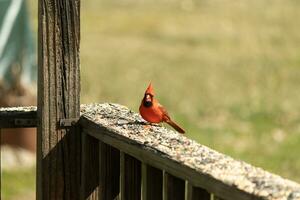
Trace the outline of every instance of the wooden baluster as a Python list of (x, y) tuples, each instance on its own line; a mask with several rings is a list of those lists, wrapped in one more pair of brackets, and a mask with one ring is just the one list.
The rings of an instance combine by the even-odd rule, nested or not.
[(120, 200), (124, 200), (125, 198), (125, 153), (120, 151), (120, 193), (119, 197), (120, 195)]
[(133, 157), (129, 155), (122, 152), (121, 151), (120, 157), (120, 161), (121, 161), (120, 165), (121, 181), (121, 200), (140, 200), (141, 198), (141, 162)]
[(183, 200), (185, 197), (185, 181), (174, 176), (164, 171), (163, 176), (163, 200)]
[(186, 200), (210, 200), (211, 198), (211, 194), (204, 189), (198, 187), (194, 187), (191, 183), (187, 181), (186, 184)]
[(89, 200), (96, 200), (98, 199), (99, 173), (99, 141), (96, 139), (90, 136), (84, 132), (82, 132), (82, 164), (81, 185), (81, 199), (84, 200), (88, 199)]
[(99, 142), (99, 199), (102, 200), (112, 200), (116, 198), (118, 196), (119, 192), (120, 170), (120, 151), (100, 141)]
[(219, 197), (214, 195), (213, 200), (225, 200), (223, 198)]
[(144, 163), (142, 165), (142, 199), (145, 200), (162, 200), (162, 188), (163, 176), (162, 178), (163, 173), (162, 170), (160, 170)]

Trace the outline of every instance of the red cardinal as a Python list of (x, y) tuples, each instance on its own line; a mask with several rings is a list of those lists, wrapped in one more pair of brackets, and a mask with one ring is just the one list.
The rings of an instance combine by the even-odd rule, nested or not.
[(165, 122), (167, 123), (180, 133), (185, 133), (185, 131), (178, 125), (173, 121), (171, 119), (169, 115), (163, 106), (159, 104), (157, 100), (154, 97), (154, 93), (153, 88), (151, 82), (145, 92), (144, 97), (139, 108), (139, 111), (144, 120), (145, 120), (151, 123), (156, 123)]

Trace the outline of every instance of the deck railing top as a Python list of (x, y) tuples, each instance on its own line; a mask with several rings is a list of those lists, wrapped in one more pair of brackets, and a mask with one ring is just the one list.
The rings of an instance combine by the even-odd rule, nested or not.
[[(166, 167), (173, 165), (173, 172), (197, 185), (214, 192), (224, 187), (224, 191), (219, 191), (219, 193), (227, 192), (232, 193), (230, 196), (235, 197), (234, 193), (244, 193), (254, 197), (253, 199), (300, 199), (300, 186), (299, 184), (268, 172), (260, 168), (252, 166), (242, 161), (236, 160), (226, 155), (222, 154), (196, 142), (182, 135), (158, 125), (154, 126), (147, 126), (138, 114), (121, 105), (105, 103), (107, 104), (97, 104), (83, 105), (81, 108), (82, 115), (81, 120), (81, 124), (86, 128), (103, 131), (112, 137), (119, 139), (136, 146), (147, 152), (157, 155), (161, 158), (163, 158), (165, 163), (175, 162)], [(149, 155), (132, 151), (145, 163), (148, 159), (149, 164), (156, 166), (158, 162)], [(219, 185), (219, 189), (214, 189), (215, 185)], [(190, 174), (188, 171), (194, 171)]]
[[(203, 188), (226, 199), (286, 199), (291, 200), (300, 199), (300, 184), (283, 178), (241, 161), (236, 160), (226, 155), (222, 154), (196, 142), (182, 135), (158, 125), (149, 126), (141, 119), (140, 115), (123, 106), (116, 104), (104, 103), (106, 104), (96, 104), (82, 105), (80, 123), (84, 131), (118, 149), (135, 157), (143, 162), (158, 168), (190, 182), (195, 186)], [(36, 107), (24, 107), (22, 108), (0, 108), (0, 128), (36, 126)], [(25, 124), (29, 121), (34, 124)]]
[(0, 108), (0, 128), (9, 128), (28, 127), (35, 127), (36, 125), (37, 113), (36, 110), (38, 109), (34, 106), (31, 106), (27, 107), (8, 107)]

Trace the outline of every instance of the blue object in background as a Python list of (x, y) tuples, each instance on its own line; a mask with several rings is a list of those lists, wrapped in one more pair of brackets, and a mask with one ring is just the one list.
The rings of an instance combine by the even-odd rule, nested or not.
[(21, 81), (21, 84), (28, 87), (31, 87), (35, 85), (37, 77), (37, 64), (35, 42), (34, 44), (33, 39), (32, 32), (30, 28), (29, 18), (28, 14), (25, 0), (0, 0), (0, 81), (1, 85), (5, 88), (9, 88), (17, 81)]

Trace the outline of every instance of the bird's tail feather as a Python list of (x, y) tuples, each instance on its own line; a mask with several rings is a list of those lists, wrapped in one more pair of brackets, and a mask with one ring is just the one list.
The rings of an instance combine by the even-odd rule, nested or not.
[(173, 121), (171, 120), (167, 120), (166, 123), (167, 123), (171, 126), (177, 131), (182, 134), (186, 133), (185, 132), (184, 129), (183, 129)]

